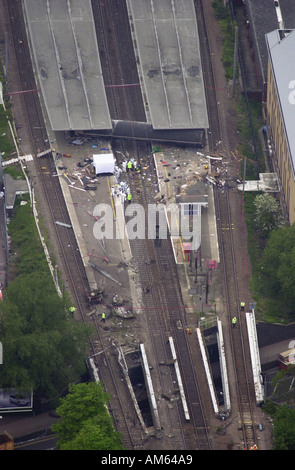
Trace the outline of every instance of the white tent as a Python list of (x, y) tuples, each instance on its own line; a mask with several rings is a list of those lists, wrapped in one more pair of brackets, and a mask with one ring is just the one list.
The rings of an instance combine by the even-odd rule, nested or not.
[(93, 165), (95, 170), (95, 174), (112, 173), (113, 175), (115, 166), (115, 161), (114, 157), (112, 153), (107, 153), (105, 154), (99, 154), (93, 155)]

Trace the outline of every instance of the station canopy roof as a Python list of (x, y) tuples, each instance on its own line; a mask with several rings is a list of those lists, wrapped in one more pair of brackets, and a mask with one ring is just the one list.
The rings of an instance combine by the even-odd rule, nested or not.
[(74, 0), (68, 1), (44, 0), (24, 0), (24, 8), (28, 29), (30, 42), (35, 64), (35, 69), (41, 89), (49, 120), (53, 130), (74, 130), (107, 129), (112, 128), (103, 80), (92, 9), (90, 0)]

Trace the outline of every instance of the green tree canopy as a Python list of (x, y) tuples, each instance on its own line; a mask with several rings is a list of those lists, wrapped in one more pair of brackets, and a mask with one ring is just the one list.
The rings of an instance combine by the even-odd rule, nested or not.
[(25, 276), (21, 275), (14, 281), (10, 283), (5, 291), (5, 299), (2, 303), (1, 308), (0, 335), (3, 346), (3, 363), (0, 376), (0, 387), (9, 388), (13, 387), (19, 390), (29, 390), (33, 388), (35, 394), (54, 401), (67, 386), (71, 382), (79, 379), (86, 370), (84, 359), (88, 342), (89, 332), (84, 325), (74, 321), (67, 313), (65, 304), (58, 296), (52, 281), (47, 277), (35, 272)]
[(256, 196), (254, 201), (255, 211), (255, 218), (257, 229), (261, 232), (264, 237), (268, 237), (269, 233), (273, 230), (282, 226), (285, 224), (284, 220), (282, 216), (280, 206), (278, 202), (274, 197), (267, 193), (264, 193)]
[(261, 285), (264, 295), (274, 298), (279, 299), (284, 306), (287, 313), (293, 313), (295, 302), (295, 291), (294, 287), (295, 283), (295, 223), (290, 227), (283, 227), (272, 231), (266, 244), (263, 254), (260, 267), (261, 279)]
[(62, 450), (122, 450), (123, 447), (120, 434), (115, 430), (111, 416), (109, 414), (106, 406), (109, 402), (109, 395), (104, 392), (102, 384), (100, 383), (90, 382), (92, 383), (82, 383), (74, 385), (70, 385), (68, 394), (60, 400), (60, 406), (56, 409), (60, 419), (56, 424), (52, 426), (52, 430), (58, 434), (58, 448)]
[(287, 405), (281, 405), (276, 412), (274, 418), (274, 450), (295, 450), (295, 409), (291, 408)]
[(46, 398), (55, 406), (57, 398), (67, 389), (68, 384), (80, 380), (82, 374), (86, 372), (85, 356), (87, 352), (91, 330), (82, 323), (75, 322), (68, 312), (66, 301), (58, 296), (40, 241), (31, 209), (30, 204), (20, 205), (18, 198), (15, 213), (9, 224), (9, 232), (11, 239), (10, 277), (15, 277), (4, 290), (4, 300), (0, 304), (0, 336), (3, 347), (3, 363), (0, 376), (0, 388), (14, 388), (21, 392), (33, 390), (35, 397)]

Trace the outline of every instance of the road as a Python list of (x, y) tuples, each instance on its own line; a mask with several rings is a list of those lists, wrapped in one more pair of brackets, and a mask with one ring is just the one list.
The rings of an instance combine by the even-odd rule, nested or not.
[(55, 435), (48, 435), (44, 436), (38, 436), (32, 439), (26, 441), (18, 442), (20, 443), (15, 442), (15, 450), (54, 450), (56, 445), (57, 440)]

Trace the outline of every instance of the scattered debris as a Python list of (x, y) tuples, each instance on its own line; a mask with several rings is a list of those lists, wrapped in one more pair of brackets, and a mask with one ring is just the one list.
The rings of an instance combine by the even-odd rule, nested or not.
[(74, 145), (78, 146), (83, 145), (84, 141), (80, 139), (75, 139), (77, 140), (72, 141), (72, 145)]
[(175, 359), (172, 359), (170, 360), (159, 362), (159, 365), (163, 365), (165, 366), (170, 365), (174, 365), (176, 361)]
[(93, 304), (100, 303), (103, 301), (104, 295), (104, 290), (100, 289), (96, 289), (86, 294), (87, 298), (88, 301)]
[(131, 313), (131, 311), (122, 307), (116, 307), (112, 309), (113, 314), (121, 318), (128, 319), (136, 318), (135, 317), (135, 315)]
[(177, 330), (178, 328), (179, 330), (183, 329), (182, 325), (180, 320), (177, 320), (176, 323)]
[(178, 396), (173, 396), (174, 395), (180, 391), (178, 390), (176, 390), (172, 392), (172, 397), (171, 395), (167, 395), (169, 394), (163, 392), (162, 395), (163, 398), (171, 402), (177, 401), (181, 398)]
[(113, 305), (115, 305), (119, 306), (123, 305), (124, 301), (125, 300), (121, 297), (117, 295), (115, 295), (112, 300)]
[(115, 279), (109, 274), (102, 270), (99, 266), (95, 264), (90, 261), (89, 260), (89, 265), (91, 266), (96, 270), (102, 274), (106, 277), (108, 278), (119, 285), (122, 286), (122, 283)]
[(89, 317), (96, 313), (96, 309), (92, 310), (91, 311), (87, 313), (88, 318)]
[(72, 228), (72, 226), (68, 224), (62, 222), (56, 221), (55, 220), (55, 224), (66, 227), (67, 228)]

